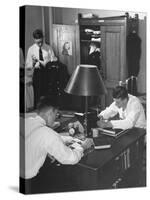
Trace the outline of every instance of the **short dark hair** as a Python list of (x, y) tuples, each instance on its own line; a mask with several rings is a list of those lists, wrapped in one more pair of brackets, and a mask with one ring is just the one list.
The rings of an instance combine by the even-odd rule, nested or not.
[(36, 29), (33, 33), (33, 37), (34, 39), (38, 39), (43, 38), (43, 31), (40, 29)]
[(43, 112), (46, 111), (51, 108), (54, 109), (58, 109), (59, 108), (58, 103), (58, 102), (55, 96), (52, 95), (52, 96), (41, 97), (37, 105), (37, 113)]
[(123, 101), (123, 99), (128, 98), (128, 92), (126, 88), (122, 86), (117, 86), (117, 87), (113, 89), (113, 98), (119, 99), (120, 97)]

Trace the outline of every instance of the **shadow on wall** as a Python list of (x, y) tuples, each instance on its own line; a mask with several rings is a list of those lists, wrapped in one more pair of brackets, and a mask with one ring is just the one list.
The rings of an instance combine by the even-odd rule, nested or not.
[(19, 187), (17, 186), (9, 186), (9, 189), (13, 191), (18, 193), (19, 191)]

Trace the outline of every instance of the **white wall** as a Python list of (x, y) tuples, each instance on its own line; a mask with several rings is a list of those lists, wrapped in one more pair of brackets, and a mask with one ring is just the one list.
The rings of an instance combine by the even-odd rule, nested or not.
[(32, 34), (35, 29), (43, 29), (43, 18), (42, 7), (40, 6), (26, 6), (25, 11), (25, 56), (26, 56), (28, 48), (32, 45), (34, 41), (33, 42), (33, 38)]

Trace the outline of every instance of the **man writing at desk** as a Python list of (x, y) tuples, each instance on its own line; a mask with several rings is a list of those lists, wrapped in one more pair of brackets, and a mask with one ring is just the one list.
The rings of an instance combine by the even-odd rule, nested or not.
[[(128, 94), (128, 93), (125, 87), (121, 86), (117, 86), (113, 91), (113, 98), (114, 102), (97, 116), (101, 119), (97, 122), (97, 125), (102, 128), (106, 128), (123, 129), (128, 129), (133, 127), (146, 128), (146, 124), (145, 115), (143, 107), (138, 98), (132, 95)], [(119, 120), (109, 120), (112, 118), (119, 113)]]
[[(37, 107), (37, 115), (25, 119), (25, 133), (20, 135), (21, 143), (21, 153), (20, 157), (21, 161), (21, 180), (20, 184), (23, 188), (19, 190), (24, 193), (34, 193), (38, 186), (42, 187), (42, 183), (41, 183), (39, 178), (40, 174), (40, 168), (44, 165), (47, 155), (55, 159), (62, 164), (75, 164), (79, 162), (83, 155), (84, 150), (89, 145), (86, 142), (82, 144), (75, 143), (72, 145), (72, 149), (65, 144), (73, 140), (73, 138), (69, 136), (62, 136), (49, 127), (52, 127), (56, 117), (57, 111), (56, 99), (54, 97), (48, 98), (45, 97), (41, 99)], [(25, 188), (28, 190), (26, 192), (22, 190)], [(54, 173), (49, 171), (46, 173)], [(25, 149), (25, 156), (23, 153)], [(29, 186), (29, 191), (27, 188)], [(84, 145), (86, 144), (86, 147)]]

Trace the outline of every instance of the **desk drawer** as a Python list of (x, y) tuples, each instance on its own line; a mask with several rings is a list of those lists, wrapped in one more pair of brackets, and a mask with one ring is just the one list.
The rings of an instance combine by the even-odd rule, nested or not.
[[(99, 183), (101, 186), (101, 188), (110, 188), (127, 187), (131, 185), (136, 185), (140, 171), (141, 171), (142, 156), (143, 148), (142, 150), (143, 144), (143, 137), (142, 139), (133, 144), (132, 146), (126, 149), (126, 150), (113, 160), (111, 162), (104, 166), (99, 175)], [(132, 180), (131, 182), (131, 178), (135, 180)]]
[(124, 156), (125, 156), (123, 152), (121, 155), (117, 157), (109, 163), (103, 167), (104, 168), (100, 171), (99, 176), (99, 183), (100, 187), (105, 189), (106, 188), (112, 188), (113, 183), (120, 178), (122, 174), (125, 170), (125, 166), (124, 162), (125, 164)]

